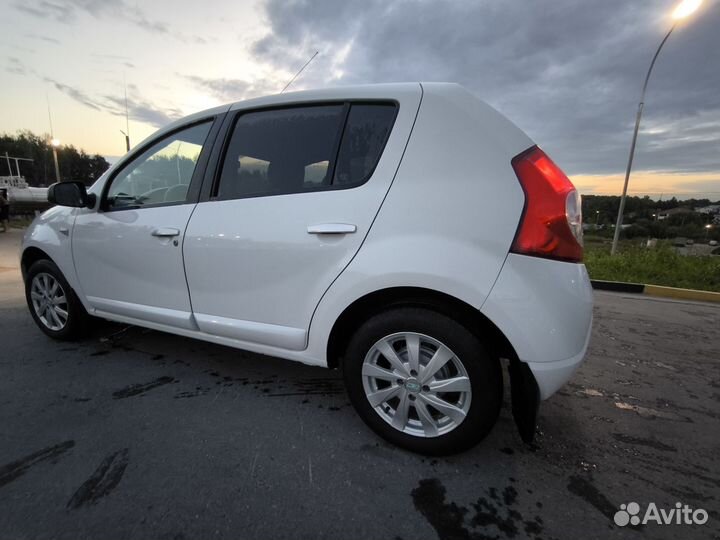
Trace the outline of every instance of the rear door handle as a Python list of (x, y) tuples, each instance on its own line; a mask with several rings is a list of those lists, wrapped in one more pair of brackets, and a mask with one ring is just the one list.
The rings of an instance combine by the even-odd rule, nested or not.
[(178, 229), (172, 228), (158, 228), (151, 232), (152, 236), (159, 237), (172, 237), (177, 236), (181, 233)]
[(344, 234), (355, 233), (357, 229), (356, 225), (352, 224), (338, 223), (323, 223), (325, 224), (320, 224), (308, 226), (307, 232), (311, 234)]

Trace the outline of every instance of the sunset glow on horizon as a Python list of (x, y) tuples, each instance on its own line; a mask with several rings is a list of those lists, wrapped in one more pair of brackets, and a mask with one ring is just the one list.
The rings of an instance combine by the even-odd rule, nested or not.
[[(640, 88), (652, 51), (667, 30), (676, 0), (653, 0), (639, 5), (621, 2), (577, 4), (569, 0), (560, 0), (549, 9), (518, 2), (389, 3), (376, 0), (361, 4), (339, 2), (295, 3), (277, 0), (211, 1), (201, 6), (189, 0), (161, 1), (136, 6), (121, 0), (55, 0), (52, 8), (1, 0), (6, 10), (0, 25), (2, 32), (0, 134), (26, 130), (49, 135), (48, 104), (52, 113), (53, 133), (64, 144), (115, 159), (125, 153), (125, 91), (126, 87), (132, 147), (170, 121), (213, 106), (279, 92), (315, 51), (320, 52), (289, 90), (382, 82), (440, 80), (460, 83), (507, 116), (547, 151), (585, 194), (620, 194)], [(637, 195), (720, 198), (720, 104), (716, 95), (720, 84), (720, 67), (707, 51), (717, 49), (716, 29), (720, 19), (717, 2), (707, 1), (673, 33), (657, 63), (647, 95), (629, 193)]]

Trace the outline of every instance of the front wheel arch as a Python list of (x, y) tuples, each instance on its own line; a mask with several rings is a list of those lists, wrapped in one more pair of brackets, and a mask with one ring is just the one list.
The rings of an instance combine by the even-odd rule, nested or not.
[(57, 265), (46, 252), (36, 247), (31, 246), (24, 250), (21, 256), (21, 271), (24, 280), (27, 276), (27, 272), (33, 264), (39, 260), (47, 260)]
[[(31, 316), (41, 331), (51, 338), (63, 341), (72, 341), (85, 336), (89, 329), (91, 319), (77, 295), (56, 263), (49, 258), (42, 257), (36, 259), (25, 269), (24, 284), (26, 302)], [(32, 288), (34, 277), (42, 273), (47, 274), (56, 281), (60, 288), (60, 293), (64, 302), (65, 320), (61, 328), (52, 328), (41, 320), (41, 314), (34, 304)], [(47, 310), (47, 299), (45, 305)]]

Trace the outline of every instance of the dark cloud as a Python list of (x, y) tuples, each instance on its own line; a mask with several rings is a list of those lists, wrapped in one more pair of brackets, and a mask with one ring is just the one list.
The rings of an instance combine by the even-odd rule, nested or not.
[(153, 34), (170, 35), (182, 41), (187, 41), (197, 44), (203, 44), (208, 41), (203, 37), (183, 34), (171, 30), (165, 22), (149, 17), (137, 4), (123, 0), (40, 0), (30, 5), (22, 1), (15, 2), (14, 7), (18, 10), (32, 16), (45, 19), (53, 19), (60, 22), (67, 23), (73, 22), (82, 14), (88, 14), (98, 19), (108, 18), (126, 21)]
[(58, 39), (48, 36), (41, 35), (35, 34), (25, 34), (25, 38), (26, 37), (37, 40), (43, 41), (56, 45), (60, 45), (61, 43)]
[(27, 75), (27, 70), (25, 66), (18, 58), (14, 57), (8, 57), (8, 62), (6, 66), (6, 72), (17, 75)]
[[(652, 0), (647, 2), (554, 0), (550, 2), (387, 0), (366, 0), (362, 2), (267, 0), (263, 8), (270, 31), (250, 48), (257, 59), (292, 73), (317, 48), (321, 54), (296, 84), (306, 86), (414, 80), (445, 80), (460, 82), (508, 116), (544, 147), (570, 173), (610, 173), (624, 169), (641, 85), (650, 60), (671, 21), (663, 18), (676, 3), (672, 0)], [(720, 8), (711, 2), (691, 22), (680, 24), (658, 60), (648, 92), (636, 164), (638, 168), (693, 171), (720, 170), (720, 59), (717, 29), (720, 24)]]
[(120, 65), (128, 68), (132, 69), (137, 66), (132, 62), (130, 57), (122, 55), (110, 54), (92, 53), (91, 56), (95, 59), (100, 61), (104, 63), (108, 63)]
[[(127, 109), (130, 119), (146, 123), (156, 127), (161, 127), (183, 116), (181, 111), (174, 107), (163, 107), (152, 103), (143, 98), (135, 85), (128, 84)], [(91, 109), (124, 117), (126, 113), (126, 100), (125, 96), (104, 95), (99, 97), (89, 96), (86, 92), (53, 79), (44, 77), (45, 82), (51, 84), (58, 90), (77, 102)]]
[(15, 8), (30, 15), (42, 18), (52, 18), (64, 22), (68, 21), (73, 17), (74, 11), (74, 7), (63, 2), (54, 2), (45, 0), (41, 0), (31, 5), (31, 4), (19, 2), (14, 5)]
[(97, 58), (105, 60), (120, 61), (127, 61), (131, 60), (130, 56), (113, 54), (97, 53), (92, 53), (91, 56)]
[(208, 78), (192, 75), (179, 75), (196, 87), (210, 94), (223, 102), (232, 102), (259, 96), (277, 93), (282, 87), (280, 80), (270, 78), (258, 78), (252, 81), (247, 81), (239, 79), (213, 78)]
[(81, 90), (62, 83), (50, 78), (46, 77), (43, 79), (48, 83), (53, 85), (56, 89), (70, 97), (77, 102), (90, 108), (101, 112), (102, 108), (94, 100)]
[[(174, 107), (160, 107), (143, 99), (143, 98), (133, 93), (128, 95), (127, 105), (128, 107), (128, 113), (131, 119), (146, 123), (156, 127), (161, 127), (183, 116), (182, 111)], [(107, 95), (103, 97), (103, 104), (106, 110), (112, 114), (119, 116), (125, 116), (125, 96), (118, 96)]]

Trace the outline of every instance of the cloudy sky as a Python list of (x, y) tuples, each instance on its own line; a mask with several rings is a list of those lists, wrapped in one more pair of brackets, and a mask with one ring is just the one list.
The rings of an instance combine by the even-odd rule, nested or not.
[[(619, 193), (642, 82), (654, 50), (672, 23), (673, 0), (430, 0), (206, 0), (202, 2), (183, 0), (0, 0), (0, 132), (30, 129), (39, 133), (49, 132), (47, 101), (51, 104), (55, 137), (91, 152), (116, 157), (124, 152), (124, 84), (126, 80), (132, 141), (136, 143), (170, 120), (214, 105), (279, 91), (316, 50), (320, 53), (291, 88), (296, 89), (364, 83), (414, 80), (459, 82), (508, 116), (541, 145), (585, 193)], [(636, 194), (691, 196), (697, 194), (720, 198), (720, 0), (705, 0), (701, 10), (678, 26), (660, 56), (649, 87), (630, 192)]]

